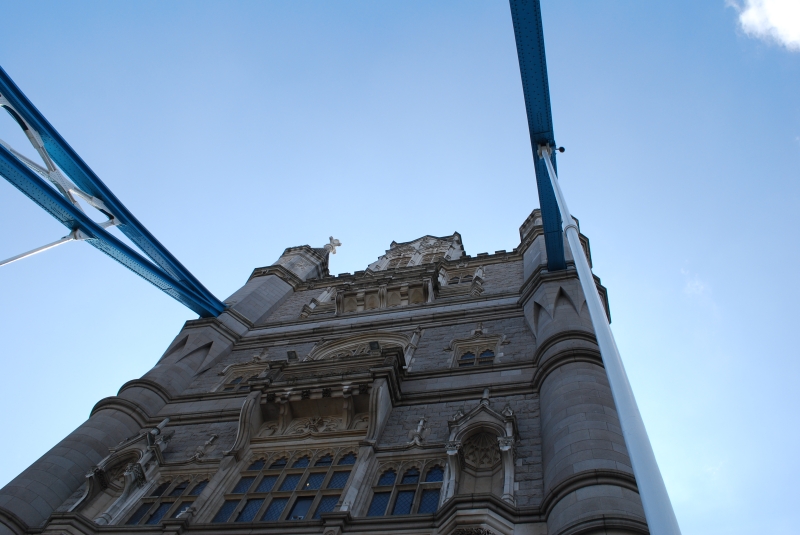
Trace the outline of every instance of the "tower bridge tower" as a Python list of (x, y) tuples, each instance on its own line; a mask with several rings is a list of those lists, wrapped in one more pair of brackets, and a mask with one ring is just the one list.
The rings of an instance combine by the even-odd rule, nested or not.
[[(0, 534), (225, 533), (338, 535), (342, 534), (513, 535), (645, 534), (648, 528), (605, 371), (569, 247), (564, 247), (567, 269), (550, 271), (541, 212), (536, 209), (520, 227), (520, 243), (514, 250), (467, 256), (460, 234), (393, 243), (374, 263), (353, 274), (329, 275), (328, 258), (340, 243), (332, 238), (325, 247), (289, 247), (273, 265), (255, 269), (247, 282), (225, 302), (221, 315), (187, 322), (150, 372), (125, 384), (116, 396), (99, 401), (87, 421), (0, 490)], [(581, 236), (584, 252), (590, 261), (589, 240)]]

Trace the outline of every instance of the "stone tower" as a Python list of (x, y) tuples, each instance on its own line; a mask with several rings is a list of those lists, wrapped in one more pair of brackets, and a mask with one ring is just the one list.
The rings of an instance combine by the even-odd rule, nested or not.
[[(328, 274), (328, 258), (339, 243), (334, 240), (323, 248), (291, 247), (271, 266), (256, 269), (246, 284), (226, 301), (227, 310), (217, 318), (188, 321), (156, 365), (141, 378), (126, 383), (116, 396), (99, 401), (88, 420), (0, 491), (0, 534), (209, 533), (299, 534), (550, 535), (648, 533), (634, 477), (580, 285), (569, 256), (567, 271), (548, 272), (540, 211), (536, 210), (522, 225), (517, 249), (466, 256), (460, 234), (395, 243), (366, 270), (334, 277)], [(590, 259), (589, 242), (582, 236), (585, 252)]]

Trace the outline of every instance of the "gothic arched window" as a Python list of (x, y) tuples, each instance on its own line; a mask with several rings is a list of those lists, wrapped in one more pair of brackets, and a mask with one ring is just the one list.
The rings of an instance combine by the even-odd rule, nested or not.
[(334, 455), (327, 453), (319, 457), (312, 463), (312, 455), (302, 455), (289, 465), (288, 459), (292, 456), (282, 456), (265, 468), (266, 463), (253, 462), (244, 470), (238, 483), (225, 496), (225, 500), (213, 519), (212, 523), (243, 522), (268, 522), (319, 519), (321, 514), (333, 511), (351, 474), (350, 465), (355, 464), (356, 456), (350, 451), (340, 459), (337, 466), (333, 466)]
[(438, 465), (436, 465), (431, 468), (428, 471), (425, 478), (425, 482), (442, 482), (443, 480), (444, 471), (442, 467)]
[(333, 461), (331, 454), (327, 454), (317, 459), (316, 463), (315, 461), (315, 466), (331, 466)]
[(301, 457), (294, 462), (292, 466), (292, 468), (304, 468), (308, 466), (310, 462), (310, 458), (306, 455), (306, 456)]
[(207, 478), (194, 485), (190, 492), (186, 492), (191, 483), (191, 479), (180, 479), (175, 485), (169, 480), (161, 483), (149, 494), (128, 518), (125, 522), (126, 525), (156, 525), (166, 518), (175, 518), (186, 510), (193, 504), (195, 497), (199, 495), (208, 483)]
[(469, 351), (462, 354), (459, 359), (458, 364), (459, 367), (464, 367), (473, 366), (475, 363), (475, 352)]
[(402, 471), (402, 476), (398, 481), (396, 469), (390, 468), (381, 473), (373, 490), (372, 498), (366, 516), (402, 515), (415, 514), (428, 514), (435, 513), (438, 507), (441, 485), (443, 478), (442, 464), (437, 463), (427, 469), (424, 482), (420, 480), (421, 470), (416, 466), (412, 466)]
[(265, 464), (265, 460), (262, 458), (263, 459), (258, 459), (252, 463), (248, 469), (249, 470), (259, 470), (263, 468)]
[(338, 465), (351, 465), (355, 464), (356, 458), (355, 454), (353, 453), (349, 453), (345, 455), (339, 460)]
[(396, 478), (396, 472), (392, 469), (388, 469), (382, 473), (380, 477), (378, 482), (378, 486), (389, 486), (394, 485)]
[(282, 469), (287, 465), (287, 461), (288, 461), (286, 457), (282, 457), (273, 462), (270, 466), (269, 469)]
[(494, 351), (487, 349), (480, 353), (478, 360), (478, 364), (481, 365), (489, 364), (493, 363), (495, 356)]

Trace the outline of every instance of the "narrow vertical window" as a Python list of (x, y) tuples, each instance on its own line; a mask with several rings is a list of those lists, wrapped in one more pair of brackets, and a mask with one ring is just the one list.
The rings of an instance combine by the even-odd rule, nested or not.
[(392, 511), (392, 515), (405, 515), (410, 514), (414, 499), (415, 491), (402, 491), (398, 492), (394, 507)]
[(163, 502), (157, 507), (150, 517), (146, 522), (147, 526), (148, 525), (158, 524), (173, 504), (172, 502)]
[(339, 496), (323, 496), (319, 504), (313, 517), (315, 519), (319, 519), (321, 514), (324, 513), (332, 512), (335, 507), (336, 503), (338, 502)]
[(440, 491), (439, 489), (429, 489), (423, 491), (420, 501), (418, 512), (420, 514), (428, 514), (435, 513), (438, 507)]
[(191, 496), (195, 496), (200, 495), (208, 483), (208, 480), (203, 480), (196, 484), (192, 489), (189, 494)]
[(311, 505), (314, 499), (313, 497), (307, 497), (303, 496), (297, 498), (293, 507), (289, 515), (288, 520), (303, 520), (307, 515)]
[(264, 498), (259, 498), (255, 499), (249, 499), (244, 506), (237, 517), (235, 522), (251, 522), (255, 517), (257, 513), (264, 501)]
[(373, 495), (373, 498), (368, 511), (367, 516), (381, 516), (385, 515), (386, 510), (389, 500), (391, 492), (378, 492)]
[(261, 519), (263, 521), (277, 521), (280, 517), (288, 501), (288, 498), (277, 498), (272, 500), (272, 501), (267, 509)]
[(233, 512), (238, 505), (240, 500), (226, 500), (212, 520), (212, 523), (222, 523), (227, 522)]

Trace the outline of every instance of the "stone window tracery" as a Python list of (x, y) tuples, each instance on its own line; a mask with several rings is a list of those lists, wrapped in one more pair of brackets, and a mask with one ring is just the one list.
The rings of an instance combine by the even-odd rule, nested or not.
[(213, 523), (241, 522), (270, 522), (312, 519), (319, 519), (321, 514), (332, 511), (338, 502), (351, 473), (351, 467), (357, 459), (353, 449), (346, 449), (336, 454), (330, 451), (313, 454), (302, 452), (289, 455), (277, 454), (271, 458), (259, 457), (249, 463), (230, 492), (226, 494), (223, 503), (212, 520)]
[[(486, 348), (487, 349), (477, 351), (469, 350), (462, 353), (458, 360), (458, 367), (468, 367), (478, 365), (489, 365), (494, 362), (495, 354), (493, 350)], [(478, 353), (477, 359), (476, 357), (476, 353)]]
[(167, 518), (176, 518), (179, 514), (183, 513), (191, 507), (195, 499), (201, 493), (208, 483), (208, 478), (204, 476), (200, 477), (183, 476), (163, 481), (145, 496), (126, 520), (124, 525), (155, 525)]
[(414, 514), (434, 514), (438, 508), (444, 473), (444, 461), (429, 461), (423, 470), (420, 463), (410, 463), (400, 470), (393, 467), (385, 467), (380, 471), (373, 489), (372, 497), (365, 516), (383, 516), (390, 515), (394, 516)]
[(478, 324), (477, 328), (472, 331), (471, 336), (467, 338), (451, 340), (450, 344), (444, 349), (453, 352), (452, 363), (452, 367), (463, 368), (467, 368), (479, 366), (488, 366), (498, 362), (503, 355), (499, 350), (501, 346), (505, 343), (505, 336), (500, 334), (489, 334), (482, 324)]

